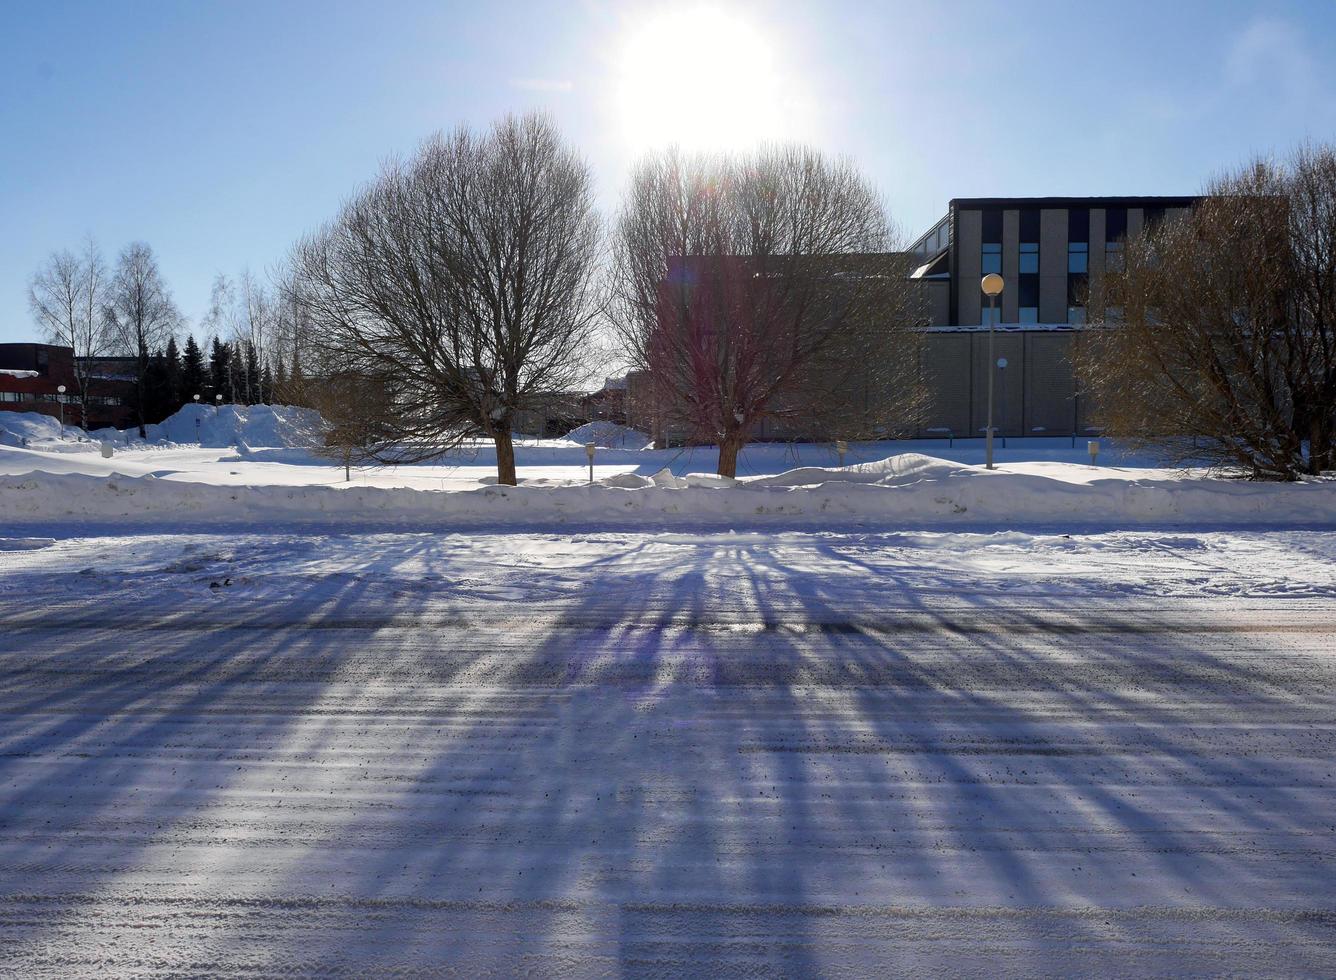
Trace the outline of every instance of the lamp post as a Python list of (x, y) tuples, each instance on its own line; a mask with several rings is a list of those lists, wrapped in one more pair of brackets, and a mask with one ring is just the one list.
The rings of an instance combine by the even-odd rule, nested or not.
[(67, 389), (65, 385), (62, 384), (57, 386), (61, 437), (64, 438), (64, 405), (65, 401), (64, 396)]
[(986, 465), (987, 469), (994, 469), (993, 448), (994, 380), (994, 330), (996, 319), (996, 298), (1002, 292), (1004, 284), (1002, 277), (994, 272), (982, 277), (981, 286), (983, 293), (989, 297), (989, 322), (987, 362), (988, 366), (987, 400)]
[[(197, 411), (195, 415), (197, 442), (200, 442), (200, 432), (201, 426), (200, 415)], [(200, 395), (196, 392), (192, 397), (195, 405), (198, 406)]]

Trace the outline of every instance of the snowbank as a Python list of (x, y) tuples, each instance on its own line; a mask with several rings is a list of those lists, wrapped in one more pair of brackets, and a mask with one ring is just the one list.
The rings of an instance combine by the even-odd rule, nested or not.
[(0, 477), (0, 521), (14, 523), (71, 520), (221, 522), (350, 522), (435, 524), (626, 524), (730, 525), (749, 524), (898, 526), (948, 523), (1131, 526), (1152, 524), (1336, 526), (1336, 482), (1322, 481), (1283, 485), (1212, 479), (1141, 479), (1131, 475), (1073, 482), (1042, 475), (993, 471), (910, 454), (843, 470), (810, 468), (743, 482), (662, 473), (631, 479), (625, 474), (595, 485), (552, 487), (486, 487), (470, 490), (443, 491), (357, 486), (220, 486), (139, 476), (32, 473)]
[[(148, 440), (178, 443), (196, 443), (209, 448), (224, 448), (239, 445), (269, 447), (309, 447), (320, 444), (323, 421), (314, 410), (294, 406), (246, 405), (225, 404), (219, 407), (189, 403), (161, 423), (147, 426)], [(128, 430), (127, 435), (133, 435), (133, 430)]]
[(598, 447), (637, 450), (642, 450), (651, 444), (650, 436), (637, 430), (606, 421), (596, 421), (587, 423), (572, 430), (561, 438), (581, 445), (592, 442)]
[(78, 452), (95, 451), (96, 447), (88, 442), (86, 433), (77, 426), (68, 424), (62, 428), (59, 418), (32, 412), (0, 411), (0, 446), (12, 446), (39, 445), (46, 452)]

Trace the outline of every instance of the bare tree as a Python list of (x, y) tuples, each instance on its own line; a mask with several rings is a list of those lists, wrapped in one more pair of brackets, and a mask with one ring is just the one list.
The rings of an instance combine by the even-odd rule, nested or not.
[(146, 437), (145, 423), (146, 383), (152, 352), (160, 350), (174, 334), (182, 318), (163, 281), (152, 249), (144, 242), (134, 242), (121, 252), (108, 292), (104, 313), (108, 353), (135, 358), (135, 417), (141, 439)]
[(1123, 270), (1110, 272), (1092, 300), (1092, 326), (1077, 349), (1078, 369), (1093, 393), (1107, 431), (1175, 457), (1198, 456), (1263, 477), (1289, 479), (1333, 468), (1333, 436), (1336, 432), (1336, 153), (1327, 147), (1303, 149), (1284, 165), (1261, 160), (1209, 183), (1206, 196), (1188, 215), (1147, 230), (1126, 242)]
[(677, 426), (690, 438), (719, 444), (719, 474), (735, 476), (738, 453), (764, 420), (824, 422), (834, 436), (910, 420), (920, 400), (916, 371), (923, 313), (905, 256), (890, 251), (893, 234), (884, 206), (870, 184), (848, 163), (830, 161), (806, 147), (779, 147), (744, 158), (713, 156), (683, 157), (674, 151), (646, 161), (634, 172), (615, 237), (613, 322), (631, 360), (643, 374), (660, 425)]
[(230, 344), (238, 352), (231, 364), (235, 400), (248, 404), (262, 401), (268, 395), (262, 389), (263, 366), (272, 362), (281, 344), (280, 324), (282, 308), (282, 284), (271, 289), (247, 268), (234, 280), (221, 273), (215, 278), (211, 293), (210, 308), (202, 324), (207, 332)]
[(351, 465), (382, 458), (387, 444), (395, 433), (384, 428), (383, 420), (393, 415), (385, 386), (359, 372), (344, 370), (336, 363), (315, 364), (312, 378), (286, 382), (286, 393), (290, 401), (314, 409), (319, 416), (318, 431), (310, 433), (319, 453), (339, 461), (345, 469), (345, 481), (351, 480)]
[(587, 168), (544, 116), (508, 117), (483, 135), (464, 129), (428, 140), (409, 162), (388, 165), (375, 183), (347, 203), (335, 223), (299, 244), (294, 257), (296, 289), (325, 362), (386, 392), (383, 453), (396, 460), (433, 458), (469, 437), (488, 437), (496, 446), (499, 483), (516, 483), (512, 428), (516, 415), (546, 393), (567, 390), (586, 380), (586, 348), (599, 311), (594, 283), (601, 236)]
[(67, 250), (53, 253), (33, 277), (29, 286), (29, 306), (34, 317), (51, 343), (71, 348), (73, 352), (73, 369), (81, 412), (81, 425), (87, 429), (93, 367), (91, 359), (106, 353), (107, 339), (103, 311), (106, 273), (100, 250), (90, 238), (79, 256)]

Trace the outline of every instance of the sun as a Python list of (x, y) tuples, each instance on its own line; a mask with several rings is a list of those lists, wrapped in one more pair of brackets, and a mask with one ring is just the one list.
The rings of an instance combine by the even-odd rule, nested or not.
[(634, 25), (621, 48), (615, 93), (624, 139), (635, 152), (675, 144), (690, 150), (729, 150), (786, 137), (792, 128), (785, 112), (785, 85), (771, 40), (759, 28), (715, 6), (664, 10)]

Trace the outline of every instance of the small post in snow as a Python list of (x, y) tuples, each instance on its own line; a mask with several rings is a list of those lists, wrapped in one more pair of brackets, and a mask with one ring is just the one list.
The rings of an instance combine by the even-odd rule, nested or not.
[(584, 444), (588, 461), (589, 469), (589, 483), (592, 485), (594, 478), (594, 461), (596, 446), (595, 442), (588, 442)]
[(845, 457), (848, 450), (848, 444), (846, 440), (835, 440), (835, 447), (839, 461), (839, 466), (842, 467), (845, 465)]
[(1089, 440), (1087, 444), (1088, 452), (1090, 457), (1091, 465), (1097, 465), (1097, 459), (1100, 449), (1100, 445), (1098, 440)]
[[(199, 413), (197, 411), (195, 415), (196, 429), (197, 443), (201, 443), (201, 436), (200, 432), (201, 428), (201, 421)], [(194, 404), (198, 405), (200, 398), (200, 394), (196, 393), (192, 396)]]

